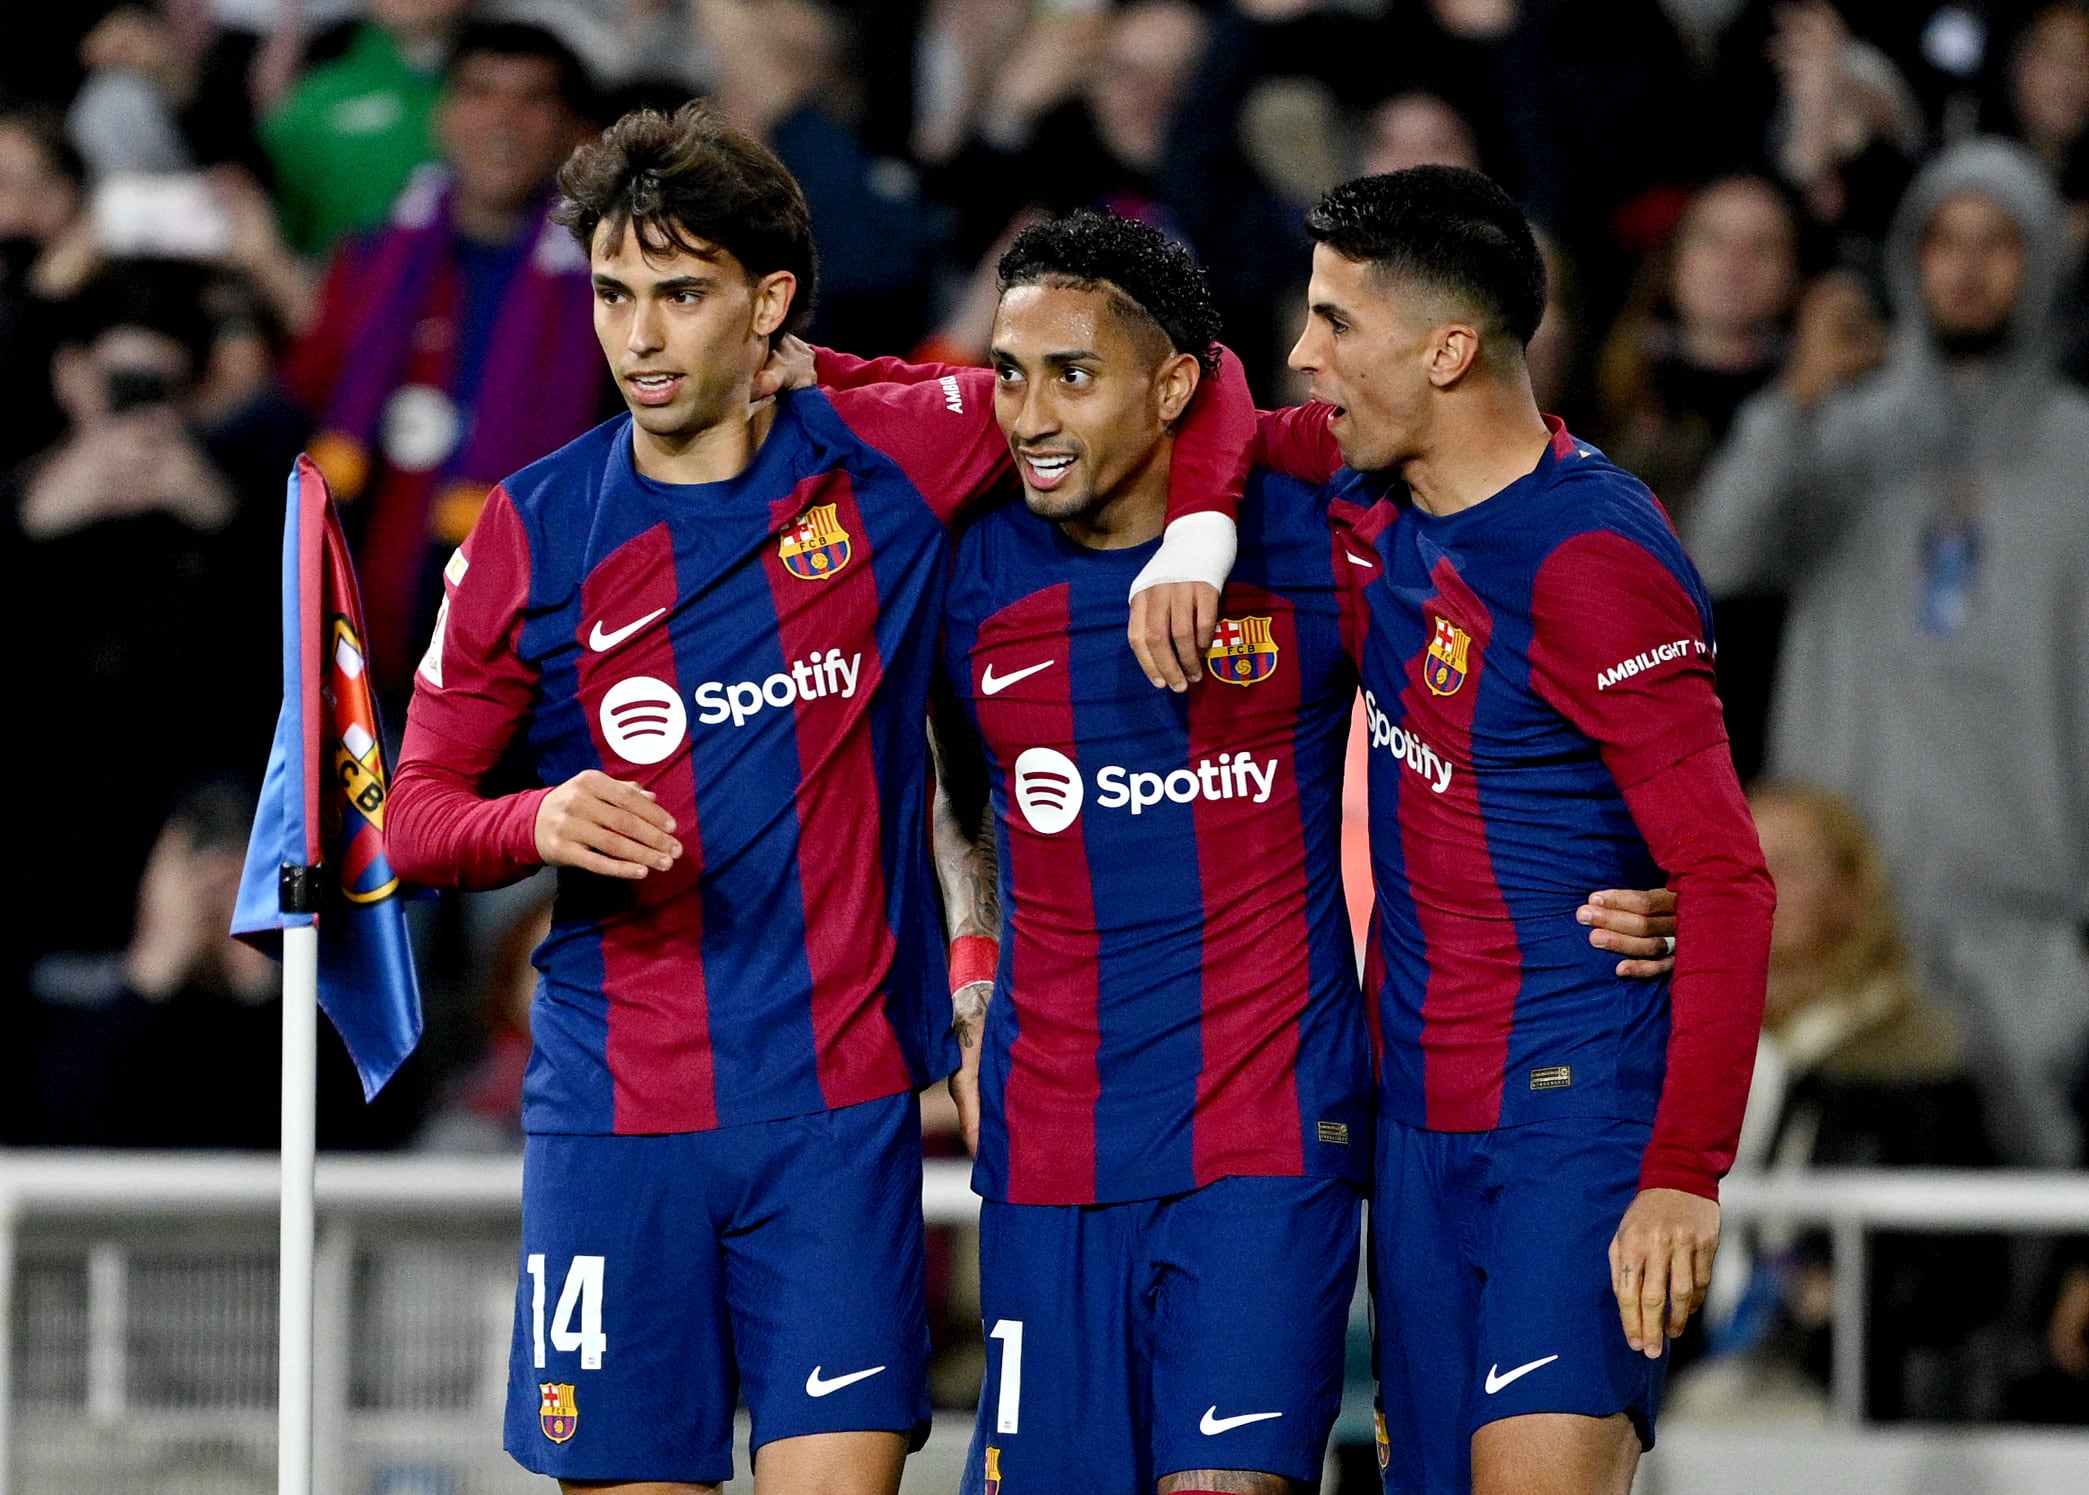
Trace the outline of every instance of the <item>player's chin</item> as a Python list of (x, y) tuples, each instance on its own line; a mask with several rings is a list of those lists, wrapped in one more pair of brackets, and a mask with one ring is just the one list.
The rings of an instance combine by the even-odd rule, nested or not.
[(1033, 515), (1048, 522), (1059, 523), (1080, 518), (1095, 507), (1093, 495), (1085, 486), (1075, 491), (1064, 487), (1040, 492), (1026, 481), (1022, 485), (1025, 505)]

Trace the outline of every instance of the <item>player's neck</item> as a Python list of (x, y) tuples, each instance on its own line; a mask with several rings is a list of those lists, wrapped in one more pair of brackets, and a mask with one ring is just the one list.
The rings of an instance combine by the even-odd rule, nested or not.
[(1444, 404), (1426, 451), (1403, 462), (1400, 474), (1422, 512), (1444, 518), (1483, 503), (1534, 470), (1552, 438), (1525, 379), (1462, 390)]
[(1107, 500), (1088, 512), (1061, 523), (1062, 532), (1085, 549), (1110, 550), (1131, 548), (1160, 538), (1165, 528), (1172, 442), (1164, 439), (1142, 467), (1116, 486)]
[(769, 432), (775, 416), (775, 405), (773, 401), (748, 414), (724, 420), (687, 432), (653, 433), (634, 423), (632, 433), (634, 463), (640, 474), (655, 481), (680, 485), (704, 484), (730, 480), (748, 468)]

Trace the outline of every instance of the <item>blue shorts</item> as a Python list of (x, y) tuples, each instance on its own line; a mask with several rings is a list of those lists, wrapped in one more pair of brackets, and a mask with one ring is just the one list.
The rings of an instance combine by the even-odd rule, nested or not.
[(1342, 1179), (1230, 1177), (1182, 1196), (1097, 1207), (984, 1204), (981, 1222), (981, 1301), (988, 1338), (988, 1371), (961, 1490), (967, 1495), (1080, 1492), (1084, 1495), (1149, 1495), (1158, 1477), (1189, 1469), (1249, 1470), (1317, 1482), (1341, 1394), (1346, 1318), (1356, 1288), (1360, 1192)]
[(742, 1391), (753, 1418), (752, 1448), (780, 1438), (837, 1431), (896, 1430), (918, 1447), (929, 1418), (919, 1111), (910, 1093), (830, 1111), (697, 1133), (643, 1136), (532, 1135), (525, 1147), (522, 1256), (511, 1357), (504, 1447), (527, 1469), (566, 1480), (720, 1482), (733, 1476), (733, 1418)]
[(1608, 1247), (1636, 1191), (1650, 1127), (1610, 1118), (1566, 1118), (1474, 1133), (1430, 1132), (1380, 1116), (1370, 1252), (1385, 1489), (1403, 1495), (1465, 1495), (1471, 1488), (1471, 1437), (1480, 1426), (1525, 1413), (1629, 1414), (1649, 1448), (1667, 1359), (1650, 1360), (1627, 1345), (1611, 1283)]

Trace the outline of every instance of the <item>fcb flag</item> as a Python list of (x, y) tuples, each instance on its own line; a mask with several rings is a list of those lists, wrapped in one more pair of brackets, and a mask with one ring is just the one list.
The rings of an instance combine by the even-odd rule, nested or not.
[[(345, 1041), (369, 1098), (376, 1094), (413, 1050), (422, 1032), (421, 1006), (397, 882), (386, 857), (383, 830), (387, 784), (381, 732), (368, 674), (361, 603), (345, 540), (325, 480), (309, 458), (301, 454), (288, 484), (283, 566), (283, 701), (239, 891), (232, 933), (264, 948), (279, 947), (281, 929), (317, 925), (319, 1003)], [(323, 875), (286, 871), (322, 867)]]

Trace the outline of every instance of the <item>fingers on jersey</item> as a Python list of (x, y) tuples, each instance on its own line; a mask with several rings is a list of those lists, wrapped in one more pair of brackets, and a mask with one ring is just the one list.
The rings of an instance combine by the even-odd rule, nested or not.
[(550, 792), (539, 804), (535, 830), (537, 849), (546, 865), (566, 866), (628, 880), (642, 879), (651, 871), (666, 871), (682, 853), (682, 845), (675, 837), (676, 822), (649, 791), (594, 770), (584, 770)]
[(1629, 979), (1646, 979), (1668, 974), (1673, 968), (1673, 936), (1677, 928), (1675, 895), (1669, 888), (1642, 890), (1605, 889), (1594, 893), (1577, 911), (1577, 921), (1590, 928), (1590, 945), (1622, 956), (1615, 973)]
[(1218, 622), (1218, 591), (1205, 583), (1188, 581), (1153, 585), (1132, 598), (1128, 639), (1140, 665), (1153, 685), (1180, 692), (1201, 678), (1204, 658)]
[(1718, 1205), (1711, 1200), (1670, 1188), (1640, 1191), (1627, 1211), (1610, 1247), (1613, 1286), (1626, 1339), (1633, 1349), (1651, 1358), (1660, 1358), (1666, 1338), (1678, 1337), (1708, 1291), (1720, 1230)]

